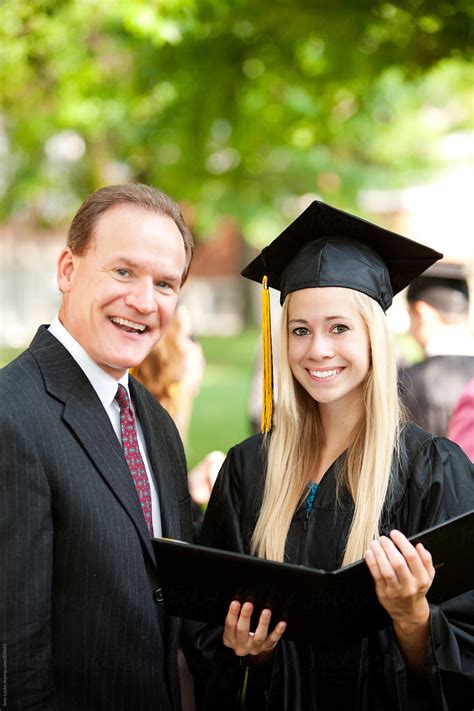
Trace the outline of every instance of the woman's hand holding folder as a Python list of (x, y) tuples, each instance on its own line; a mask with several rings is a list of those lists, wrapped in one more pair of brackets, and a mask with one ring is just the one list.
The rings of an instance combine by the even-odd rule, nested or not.
[(378, 600), (391, 617), (398, 643), (408, 665), (417, 671), (422, 671), (429, 631), (430, 610), (426, 595), (433, 581), (435, 573), (431, 555), (420, 542), (415, 547), (400, 531), (392, 530), (390, 538), (382, 536), (379, 541), (373, 541), (365, 555), (365, 560), (374, 579)]
[(286, 623), (281, 621), (276, 625), (272, 632), (268, 632), (271, 619), (271, 610), (265, 608), (261, 613), (255, 633), (250, 631), (251, 616), (254, 608), (252, 603), (246, 602), (242, 605), (234, 599), (230, 604), (228, 613), (225, 620), (225, 626), (223, 639), (224, 645), (234, 650), (237, 656), (249, 656), (258, 657), (259, 662), (264, 662), (266, 658), (270, 658), (274, 648), (281, 638), (286, 628)]

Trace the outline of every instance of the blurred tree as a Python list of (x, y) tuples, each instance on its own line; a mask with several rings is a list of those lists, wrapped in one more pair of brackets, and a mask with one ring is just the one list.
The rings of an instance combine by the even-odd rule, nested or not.
[(1, 190), (4, 216), (26, 210), (41, 221), (51, 223), (67, 219), (86, 193), (106, 183), (139, 180), (156, 184), (173, 195), (196, 204), (201, 224), (207, 229), (218, 213), (236, 213), (254, 243), (294, 215), (296, 196), (314, 192), (343, 206), (351, 203), (360, 187), (402, 185), (423, 177), (437, 166), (436, 139), (445, 133), (469, 127), (473, 77), (468, 61), (474, 6), (466, 0), (398, 0), (394, 2), (351, 0), (344, 2), (291, 0), (5, 0), (0, 6), (1, 88), (0, 159), (5, 179)]

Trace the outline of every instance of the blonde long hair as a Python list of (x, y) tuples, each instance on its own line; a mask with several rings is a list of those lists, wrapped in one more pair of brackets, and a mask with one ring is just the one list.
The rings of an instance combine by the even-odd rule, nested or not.
[[(344, 471), (339, 474), (338, 487), (344, 483), (353, 497), (355, 509), (343, 560), (343, 566), (362, 558), (369, 542), (379, 536), (379, 524), (384, 503), (390, 495), (391, 471), (393, 457), (398, 451), (399, 433), (403, 418), (398, 399), (396, 361), (392, 335), (381, 307), (370, 297), (354, 290), (350, 290), (355, 305), (362, 317), (368, 331), (371, 354), (371, 366), (364, 385), (366, 415), (354, 434), (353, 440), (348, 449)], [(280, 346), (279, 394), (276, 423), (268, 444), (267, 471), (262, 505), (252, 540), (252, 551), (261, 557), (283, 561), (286, 540), (291, 521), (313, 475), (323, 437), (318, 405), (294, 379), (288, 361), (288, 304), (291, 294), (285, 301), (282, 312)]]

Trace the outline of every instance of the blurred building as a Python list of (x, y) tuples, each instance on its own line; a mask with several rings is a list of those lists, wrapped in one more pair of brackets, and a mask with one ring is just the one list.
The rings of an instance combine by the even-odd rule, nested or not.
[(56, 281), (56, 264), (57, 258), (66, 238), (65, 231), (45, 231), (23, 222), (11, 221), (0, 228), (0, 346), (23, 347), (32, 339), (40, 323), (50, 323), (56, 314), (60, 303), (60, 294)]
[[(471, 327), (474, 331), (474, 217), (471, 205), (471, 197), (474, 184), (474, 172), (471, 167), (461, 166), (444, 173), (442, 177), (433, 183), (396, 190), (369, 190), (361, 193), (359, 203), (362, 209), (386, 227), (417, 241), (427, 245), (443, 253), (443, 262), (464, 266), (471, 296), (470, 317)], [(388, 317), (394, 330), (399, 333), (408, 331), (409, 321), (406, 309), (405, 291), (395, 297), (393, 305), (388, 312)]]
[[(471, 293), (471, 323), (474, 331), (474, 223), (470, 200), (474, 178), (472, 169), (464, 166), (450, 172), (434, 183), (400, 190), (372, 190), (361, 193), (359, 203), (361, 211), (380, 224), (443, 252), (447, 261), (465, 264)], [(12, 221), (0, 227), (0, 346), (22, 347), (31, 340), (39, 323), (49, 323), (57, 311), (61, 297), (56, 284), (56, 260), (66, 238), (66, 230), (46, 231), (25, 222)], [(239, 276), (241, 269), (254, 255), (242, 238), (239, 225), (233, 218), (224, 217), (217, 228), (215, 236), (197, 244), (188, 280), (180, 296), (190, 313), (194, 331), (197, 335), (231, 335), (239, 332), (247, 322), (258, 321), (260, 310), (260, 288)], [(397, 295), (387, 315), (394, 330), (400, 333), (408, 331), (408, 318), (403, 294)]]
[(195, 333), (199, 335), (213, 335), (228, 336), (240, 332), (245, 324), (245, 307), (244, 284), (240, 272), (246, 262), (247, 249), (241, 236), (239, 226), (233, 218), (227, 217), (221, 220), (216, 231), (216, 236), (202, 243), (197, 243), (188, 279), (180, 295), (180, 302), (186, 305), (189, 311)]

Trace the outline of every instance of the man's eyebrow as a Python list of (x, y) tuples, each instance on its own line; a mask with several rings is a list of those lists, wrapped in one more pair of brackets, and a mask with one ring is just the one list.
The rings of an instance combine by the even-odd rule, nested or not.
[(140, 266), (138, 263), (125, 256), (118, 255), (113, 257), (111, 261), (116, 262), (118, 262), (132, 268), (136, 268)]
[[(119, 264), (131, 269), (141, 269), (144, 265), (133, 260), (125, 256), (117, 255), (112, 258), (111, 262), (115, 264)], [(182, 280), (182, 272), (168, 272), (166, 273), (160, 273), (156, 280), (163, 281), (168, 281), (173, 282)]]

